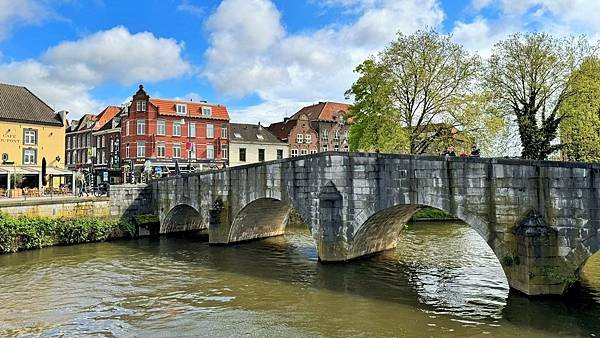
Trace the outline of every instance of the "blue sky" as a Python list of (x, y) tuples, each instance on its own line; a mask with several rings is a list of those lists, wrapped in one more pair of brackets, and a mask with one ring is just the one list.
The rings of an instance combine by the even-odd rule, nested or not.
[(322, 100), (344, 101), (344, 91), (355, 81), (354, 67), (367, 57), (386, 47), (397, 31), (410, 33), (420, 28), (432, 27), (444, 33), (452, 33), (455, 41), (464, 45), (468, 50), (488, 56), (495, 42), (514, 32), (540, 30), (559, 35), (584, 33), (596, 40), (600, 25), (594, 13), (600, 13), (600, 1), (576, 0), (272, 0), (160, 0), (135, 1), (97, 0), (0, 0), (0, 82), (25, 85), (56, 109), (67, 109), (73, 119), (85, 113), (99, 113), (105, 105), (119, 104), (129, 99), (141, 82), (153, 97), (206, 100), (227, 105), (235, 121), (271, 123), (293, 113), (303, 105)]

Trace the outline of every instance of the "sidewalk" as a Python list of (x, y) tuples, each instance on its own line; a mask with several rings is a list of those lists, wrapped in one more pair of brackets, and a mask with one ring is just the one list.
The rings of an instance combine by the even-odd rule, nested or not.
[(57, 202), (83, 202), (99, 200), (108, 200), (108, 197), (104, 196), (100, 197), (94, 197), (92, 194), (88, 197), (78, 197), (71, 195), (53, 195), (55, 196), (32, 197), (27, 197), (26, 199), (22, 197), (16, 198), (0, 198), (0, 209), (4, 206), (32, 205), (38, 205), (51, 204)]

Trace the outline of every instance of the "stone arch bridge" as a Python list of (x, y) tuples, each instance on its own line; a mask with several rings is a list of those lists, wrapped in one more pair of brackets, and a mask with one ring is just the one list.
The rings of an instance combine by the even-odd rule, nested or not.
[(561, 294), (577, 280), (580, 267), (600, 248), (600, 164), (589, 164), (501, 159), (422, 157), (403, 155), (329, 152), (185, 176), (160, 179), (152, 182), (153, 203), (159, 215), (161, 233), (208, 229), (210, 244), (227, 244), (283, 234), (291, 207), (296, 210), (310, 229), (321, 261), (344, 261), (394, 248), (405, 224), (414, 212), (425, 206), (441, 209), (464, 221), (479, 233), (495, 253), (505, 272), (510, 287), (529, 295)]

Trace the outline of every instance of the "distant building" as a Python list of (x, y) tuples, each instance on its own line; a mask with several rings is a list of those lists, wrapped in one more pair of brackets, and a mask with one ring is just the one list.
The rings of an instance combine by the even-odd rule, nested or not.
[(287, 118), (282, 122), (272, 124), (267, 128), (281, 140), (288, 143), (290, 147), (290, 157), (315, 153), (321, 151), (349, 151), (348, 138), (348, 134), (350, 126), (346, 117), (350, 105), (342, 103), (330, 102), (320, 102), (317, 104), (302, 108), (290, 118)]
[(230, 154), (230, 166), (237, 166), (247, 164), (281, 159), (289, 157), (289, 145), (279, 139), (268, 130), (260, 125), (231, 123)]
[(64, 147), (66, 116), (67, 112), (62, 111), (57, 113), (28, 89), (24, 87), (0, 83), (0, 188), (6, 189), (9, 184), (8, 176), (14, 174), (23, 175), (23, 185), (31, 187), (41, 187), (41, 169), (42, 161), (45, 157), (47, 167), (56, 169), (46, 173), (57, 175), (63, 173), (65, 148)]
[(123, 182), (121, 170), (121, 157), (120, 153), (121, 131), (121, 119), (118, 115), (126, 108), (114, 107), (107, 107), (100, 115), (97, 123), (101, 126), (92, 133), (95, 145), (95, 160), (94, 173), (96, 182), (107, 182), (111, 184), (119, 184)]
[[(114, 118), (121, 112), (122, 108), (114, 106), (109, 106), (97, 115), (87, 114), (82, 117), (78, 120), (72, 121), (66, 130), (66, 137), (65, 142), (66, 148), (65, 155), (67, 164), (70, 170), (75, 170), (81, 168), (93, 174), (93, 184), (104, 181), (105, 174), (104, 173), (107, 169), (108, 158), (105, 150), (108, 145), (107, 143), (106, 130), (112, 128)], [(113, 183), (118, 183), (118, 181), (113, 181)], [(98, 133), (101, 129), (103, 132)], [(113, 134), (117, 131), (113, 130)]]
[[(215, 169), (227, 166), (229, 157), (229, 115), (226, 107), (218, 104), (209, 104), (205, 102), (197, 102), (151, 98), (140, 84), (139, 90), (133, 96), (130, 107), (121, 114), (121, 156), (125, 172), (131, 173), (132, 168), (137, 178), (148, 159), (154, 171), (162, 173), (175, 171), (177, 162), (181, 171)], [(126, 174), (129, 179), (132, 174)]]

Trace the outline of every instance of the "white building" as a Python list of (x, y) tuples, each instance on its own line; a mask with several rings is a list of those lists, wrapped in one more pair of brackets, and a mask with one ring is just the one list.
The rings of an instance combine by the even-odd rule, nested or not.
[(265, 128), (260, 125), (231, 123), (230, 146), (230, 155), (229, 162), (231, 167), (236, 166), (285, 158), (289, 158), (289, 145), (281, 141)]

